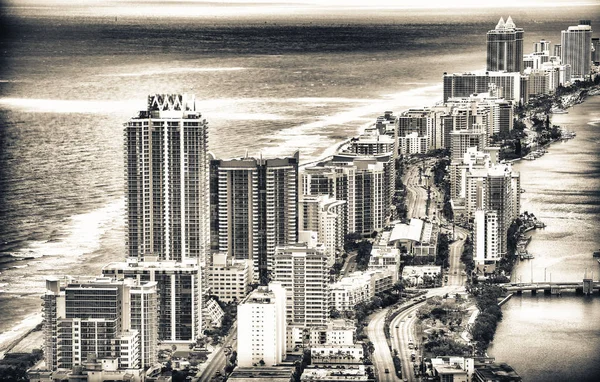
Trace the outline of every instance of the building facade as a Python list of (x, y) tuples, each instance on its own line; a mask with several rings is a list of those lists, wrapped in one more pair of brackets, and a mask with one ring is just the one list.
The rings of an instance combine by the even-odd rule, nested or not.
[(202, 304), (203, 300), (200, 291), (200, 269), (195, 261), (191, 259), (183, 262), (163, 261), (146, 257), (147, 261), (139, 262), (134, 257), (125, 262), (110, 263), (103, 267), (102, 271), (103, 275), (121, 280), (126, 279), (133, 279), (139, 282), (157, 282), (158, 310), (158, 337), (161, 342), (194, 342), (197, 338), (202, 336), (203, 314)]
[(589, 76), (591, 72), (592, 52), (592, 29), (589, 20), (581, 20), (577, 26), (569, 26), (567, 30), (561, 31), (561, 63), (571, 66), (571, 74), (574, 79), (583, 79)]
[(275, 246), (297, 241), (298, 228), (298, 174), (299, 152), (296, 152), (292, 157), (268, 159), (245, 158), (229, 160), (213, 160), (210, 167), (217, 173), (210, 177), (219, 193), (216, 199), (218, 222), (212, 225), (217, 227), (219, 251), (229, 253), (235, 260), (251, 260), (253, 264), (253, 277), (255, 281), (266, 281), (268, 270), (272, 270)]
[(273, 280), (280, 283), (286, 289), (287, 303), (287, 323), (306, 326), (323, 325), (329, 317), (329, 268), (322, 243), (313, 246), (308, 243), (297, 243), (277, 247), (275, 257)]
[(510, 15), (505, 23), (502, 17), (495, 28), (487, 32), (487, 71), (523, 72), (523, 38), (524, 32), (522, 28), (517, 28)]
[(148, 96), (148, 107), (127, 123), (125, 129), (125, 162), (127, 225), (127, 247), (129, 256), (142, 259), (146, 256), (158, 256), (161, 260), (180, 260), (195, 257), (202, 265), (210, 244), (209, 220), (208, 147), (208, 125), (196, 108), (194, 96), (170, 94)]
[[(155, 348), (156, 325), (145, 326), (152, 318), (152, 313), (147, 310), (155, 306), (155, 284), (137, 285), (128, 284), (111, 278), (80, 277), (76, 279), (68, 276), (61, 279), (47, 279), (46, 284), (46, 293), (42, 296), (44, 319), (43, 325), (44, 337), (44, 355), (47, 368), (51, 370), (64, 370), (83, 365), (90, 355), (95, 359), (110, 359), (115, 361), (119, 369), (138, 369), (147, 362), (153, 363), (156, 358)], [(138, 304), (140, 292), (144, 294), (148, 304)], [(132, 324), (139, 327), (139, 330), (133, 329)], [(144, 345), (144, 351), (139, 349)], [(135, 290), (132, 294), (132, 285)]]
[(286, 291), (280, 284), (271, 282), (268, 286), (260, 286), (249, 294), (238, 306), (238, 317), (245, 317), (238, 321), (237, 336), (238, 338), (237, 359), (239, 367), (250, 367), (259, 365), (262, 361), (267, 366), (278, 365), (285, 358), (286, 352)]

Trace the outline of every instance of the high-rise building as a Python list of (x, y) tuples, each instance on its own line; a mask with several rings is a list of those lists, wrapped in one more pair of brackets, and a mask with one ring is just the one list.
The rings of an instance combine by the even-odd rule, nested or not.
[(341, 251), (344, 245), (344, 237), (347, 232), (347, 223), (346, 219), (347, 211), (347, 203), (342, 200), (337, 200), (332, 198), (327, 195), (307, 195), (301, 197), (298, 207), (299, 213), (299, 229), (305, 231), (313, 231), (317, 233), (317, 241), (323, 244), (326, 255), (328, 259), (328, 265), (332, 267), (336, 258), (336, 252)]
[(266, 282), (268, 270), (272, 269), (275, 246), (296, 242), (298, 230), (298, 175), (299, 151), (291, 157), (268, 159), (245, 158), (229, 160), (212, 160), (211, 167), (217, 174), (210, 177), (214, 185), (210, 187), (219, 190), (215, 202), (217, 206), (217, 223), (212, 225), (218, 230), (219, 251), (227, 253), (237, 260), (251, 260), (253, 264), (253, 280)]
[(202, 293), (200, 293), (200, 268), (195, 260), (191, 259), (182, 262), (168, 261), (159, 261), (155, 258), (146, 257), (146, 261), (141, 262), (132, 257), (125, 262), (117, 262), (108, 264), (102, 268), (103, 275), (119, 279), (134, 279), (140, 282), (157, 282), (158, 307), (157, 311), (158, 337), (161, 342), (193, 342), (202, 335), (203, 324)]
[(156, 309), (156, 285), (152, 283), (140, 284), (127, 283), (109, 278), (98, 278), (82, 277), (75, 279), (68, 276), (62, 279), (47, 279), (46, 284), (46, 293), (42, 296), (44, 319), (43, 325), (44, 335), (44, 354), (47, 368), (51, 370), (70, 369), (84, 363), (91, 354), (96, 359), (117, 359), (119, 369), (136, 369), (149, 366), (156, 360), (156, 327), (151, 309)]
[(497, 216), (498, 236), (498, 246), (499, 256), (504, 256), (507, 252), (507, 233), (511, 223), (518, 216), (520, 207), (520, 176), (518, 172), (513, 172), (510, 165), (502, 164), (498, 164), (487, 168), (473, 168), (466, 173), (465, 186), (465, 204), (468, 219), (472, 219), (477, 210), (496, 211)]
[(561, 31), (561, 64), (571, 65), (571, 74), (574, 79), (582, 79), (590, 76), (592, 57), (592, 29), (589, 20), (581, 20), (578, 26), (569, 26), (567, 30)]
[(141, 334), (140, 343), (140, 365), (143, 370), (155, 364), (158, 360), (158, 337), (159, 307), (156, 282), (150, 282), (141, 283), (127, 278), (126, 282), (130, 286), (130, 308), (131, 328), (136, 330)]
[(262, 360), (266, 366), (278, 365), (285, 358), (286, 352), (286, 290), (278, 283), (272, 282), (267, 286), (260, 286), (249, 294), (238, 306), (237, 316), (244, 319), (238, 320), (237, 332), (238, 342), (237, 352), (238, 366), (243, 367), (250, 367), (260, 365)]
[(376, 156), (360, 156), (342, 153), (333, 156), (331, 163), (343, 167), (348, 179), (348, 188), (346, 201), (348, 205), (348, 232), (357, 232), (364, 235), (371, 234), (375, 231), (383, 229), (391, 211), (391, 202), (393, 194), (393, 181), (395, 174), (392, 165), (393, 161), (390, 153)]
[(127, 245), (129, 256), (142, 259), (146, 256), (158, 256), (161, 260), (180, 260), (188, 258), (196, 258), (202, 266), (210, 242), (209, 229), (208, 138), (208, 125), (196, 108), (195, 100), (192, 96), (173, 94), (149, 96), (147, 109), (141, 112), (127, 123), (125, 129), (125, 163), (127, 222)]
[(592, 59), (594, 65), (600, 65), (600, 38), (592, 38), (592, 48), (593, 46)]
[[(443, 77), (443, 99), (445, 103), (451, 98), (459, 98), (468, 97), (472, 94), (477, 93), (485, 93), (489, 92), (491, 83), (495, 88), (495, 95), (506, 100), (518, 102), (521, 98), (521, 84), (520, 80), (521, 76), (518, 72), (488, 72), (484, 73), (459, 73), (449, 74), (445, 73)], [(521, 54), (521, 60), (523, 59)]]
[(286, 289), (287, 303), (287, 323), (308, 326), (321, 325), (325, 323), (329, 316), (329, 268), (322, 244), (308, 243), (304, 242), (277, 247), (274, 267), (273, 280), (280, 283)]
[(523, 72), (523, 38), (524, 32), (522, 28), (517, 28), (510, 15), (505, 23), (502, 17), (495, 28), (487, 32), (487, 71)]
[(551, 41), (546, 41), (545, 39), (541, 39), (539, 42), (535, 42), (534, 44), (534, 48), (533, 52), (536, 53), (542, 53), (546, 55), (549, 55), (551, 45)]
[(487, 128), (482, 125), (476, 125), (469, 129), (461, 130), (456, 130), (451, 133), (451, 161), (454, 163), (461, 161), (469, 148), (476, 147), (478, 151), (483, 151), (487, 146)]
[(489, 272), (494, 271), (492, 267), (486, 268), (502, 258), (500, 252), (499, 245), (501, 241), (500, 237), (500, 232), (498, 211), (492, 210), (486, 210), (480, 209), (475, 212), (474, 225), (473, 259), (479, 269), (485, 272)]

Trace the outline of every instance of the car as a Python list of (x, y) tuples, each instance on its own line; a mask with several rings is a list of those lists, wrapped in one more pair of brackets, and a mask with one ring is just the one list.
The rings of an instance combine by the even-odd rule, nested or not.
[(396, 325), (395, 328), (399, 328), (399, 325)]
[(408, 318), (412, 318), (413, 316), (411, 313), (408, 317)]
[(385, 373), (389, 373), (389, 369), (387, 367), (385, 370)]

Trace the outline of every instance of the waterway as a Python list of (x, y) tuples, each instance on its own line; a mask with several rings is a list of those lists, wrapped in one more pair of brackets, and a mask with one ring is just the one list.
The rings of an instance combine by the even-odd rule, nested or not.
[[(600, 97), (595, 96), (570, 109), (568, 114), (554, 115), (551, 122), (576, 132), (577, 136), (572, 140), (553, 144), (546, 155), (534, 161), (523, 161), (515, 164), (513, 168), (520, 172), (522, 186), (526, 191), (522, 196), (522, 210), (532, 212), (548, 226), (544, 229), (535, 231), (528, 249), (536, 259), (522, 261), (515, 267), (515, 279), (524, 282), (549, 280), (556, 281), (569, 281), (582, 280), (586, 271), (597, 280), (600, 273), (600, 267), (591, 254), (600, 247), (600, 155)], [(533, 298), (527, 291), (522, 297), (515, 296), (502, 307), (504, 315), (488, 353), (499, 361), (510, 363), (527, 382), (558, 381), (599, 381), (600, 374), (600, 296), (585, 297), (565, 292), (561, 297), (539, 294)]]

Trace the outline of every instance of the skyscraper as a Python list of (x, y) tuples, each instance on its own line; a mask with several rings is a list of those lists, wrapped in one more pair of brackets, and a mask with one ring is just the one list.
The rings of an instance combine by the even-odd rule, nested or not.
[(495, 28), (487, 32), (487, 71), (523, 72), (523, 36), (524, 32), (522, 28), (517, 28), (510, 15), (505, 23), (502, 17)]
[(148, 96), (147, 110), (141, 111), (125, 125), (125, 164), (127, 216), (127, 244), (129, 256), (142, 259), (146, 256), (157, 256), (161, 259), (180, 261), (186, 258), (197, 258), (200, 264), (204, 264), (205, 255), (210, 243), (209, 228), (208, 147), (208, 125), (197, 110), (193, 96), (173, 94)]
[(589, 20), (581, 20), (577, 26), (569, 26), (567, 30), (561, 31), (561, 64), (571, 65), (571, 74), (573, 79), (582, 79), (590, 75), (592, 56), (592, 29)]
[(211, 225), (218, 233), (218, 250), (225, 252), (237, 260), (251, 260), (254, 265), (254, 280), (266, 281), (268, 270), (272, 269), (275, 246), (296, 242), (298, 229), (298, 173), (299, 151), (291, 157), (268, 159), (245, 158), (228, 160), (212, 160), (211, 171), (217, 172), (211, 176), (211, 188), (218, 191), (214, 201), (218, 207), (214, 218), (219, 220)]

